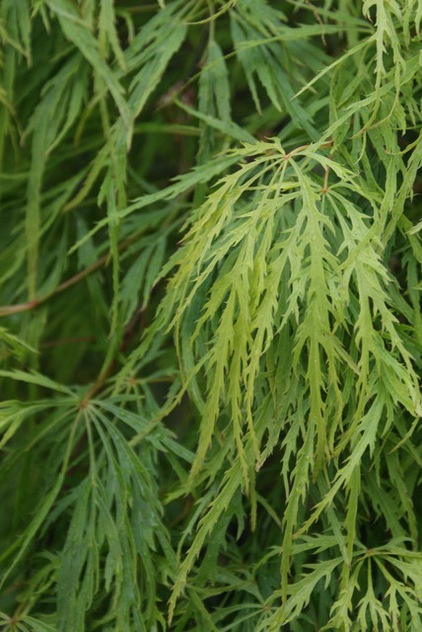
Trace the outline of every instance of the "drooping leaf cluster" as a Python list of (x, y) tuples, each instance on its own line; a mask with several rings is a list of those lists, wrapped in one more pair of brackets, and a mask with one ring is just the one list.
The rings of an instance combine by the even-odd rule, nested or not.
[(421, 201), (422, 127), (421, 0), (170, 0), (146, 3), (111, 0), (1, 0), (0, 5), (0, 317), (0, 482), (2, 509), (0, 523), (0, 629), (30, 632), (205, 630), (306, 632), (314, 630), (419, 632), (422, 624), (422, 434)]

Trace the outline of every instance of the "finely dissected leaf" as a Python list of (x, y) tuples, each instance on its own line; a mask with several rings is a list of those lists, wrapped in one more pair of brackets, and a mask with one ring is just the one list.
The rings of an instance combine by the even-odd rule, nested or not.
[(3, 0), (0, 4), (0, 392), (0, 567), (0, 627), (5, 630), (87, 632), (218, 630), (242, 632), (261, 630), (419, 632), (422, 613), (421, 498), (422, 252), (421, 236), (422, 88), (420, 41), (422, 10), (421, 0), (308, 1), (246, 0), (172, 0), (138, 3), (128, 0)]
[[(216, 159), (202, 168), (198, 167), (191, 173), (179, 177), (177, 182), (163, 190), (155, 193), (150, 193), (135, 200), (126, 208), (116, 213), (116, 219), (123, 219), (134, 212), (160, 201), (165, 200), (171, 200), (195, 187), (198, 183), (208, 182), (225, 169), (233, 164), (238, 160), (238, 156), (233, 155), (221, 157)], [(94, 229), (87, 234), (74, 245), (72, 250), (79, 248), (87, 240), (101, 228), (109, 223), (108, 217), (98, 223)]]
[(84, 24), (84, 21), (80, 19), (72, 4), (65, 0), (48, 0), (47, 4), (52, 12), (57, 15), (61, 27), (66, 38), (70, 40), (83, 56), (92, 66), (104, 82), (115, 101), (126, 127), (130, 127), (132, 122), (127, 103), (122, 95), (122, 91), (115, 74), (107, 65), (101, 56), (97, 42), (90, 32), (88, 24)]
[(309, 601), (317, 583), (325, 579), (325, 586), (336, 568), (341, 564), (341, 558), (338, 558), (319, 562), (311, 567), (309, 571), (302, 580), (300, 580), (292, 586), (291, 593), (288, 597), (283, 608), (280, 611), (280, 615), (273, 619), (271, 618), (267, 621), (268, 629), (279, 629), (281, 625), (284, 625), (298, 616), (303, 610)]
[(25, 226), (27, 235), (28, 251), (28, 292), (30, 300), (35, 297), (36, 287), (36, 271), (39, 253), (39, 243), (42, 229), (40, 209), (42, 181), (47, 155), (67, 132), (78, 115), (82, 106), (85, 94), (86, 84), (86, 72), (79, 57), (75, 55), (45, 87), (44, 97), (38, 106), (31, 120), (27, 131), (33, 133), (31, 170), (28, 182), (26, 220)]
[(30, 384), (34, 384), (59, 392), (64, 393), (68, 395), (73, 395), (72, 391), (66, 386), (55, 382), (47, 377), (35, 372), (31, 373), (27, 373), (18, 370), (14, 371), (8, 371), (0, 370), (0, 376), (3, 377), (11, 378), (15, 380), (25, 382)]
[(118, 35), (116, 28), (116, 16), (112, 0), (106, 0), (100, 4), (100, 12), (98, 21), (99, 35), (98, 40), (101, 53), (103, 58), (107, 58), (110, 46), (122, 70), (125, 71), (125, 64), (123, 52), (120, 45)]

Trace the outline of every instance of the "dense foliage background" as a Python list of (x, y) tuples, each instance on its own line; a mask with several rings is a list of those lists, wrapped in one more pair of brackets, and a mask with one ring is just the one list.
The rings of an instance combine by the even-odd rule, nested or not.
[(1, 207), (0, 454), (0, 629), (40, 632), (200, 630), (309, 632), (321, 630), (421, 632), (422, 626), (422, 454), (420, 377), (422, 368), (421, 265), (421, 175), (422, 145), (421, 0), (268, 0), (0, 0), (0, 188)]

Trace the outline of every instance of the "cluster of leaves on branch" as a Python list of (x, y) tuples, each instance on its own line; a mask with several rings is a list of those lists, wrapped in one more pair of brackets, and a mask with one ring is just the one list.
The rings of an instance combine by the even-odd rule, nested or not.
[(32, 632), (268, 631), (419, 632), (422, 624), (422, 398), (421, 229), (422, 99), (421, 0), (0, 0), (0, 391), (0, 630)]

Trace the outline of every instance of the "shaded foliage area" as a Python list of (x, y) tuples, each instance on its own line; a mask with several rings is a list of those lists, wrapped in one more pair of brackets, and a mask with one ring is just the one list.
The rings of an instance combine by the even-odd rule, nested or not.
[(420, 376), (422, 368), (421, 265), (422, 97), (420, 34), (421, 0), (305, 0), (173, 0), (145, 3), (123, 0), (2, 0), (0, 4), (0, 262), (1, 304), (0, 349), (1, 629), (31, 631), (274, 630), (419, 631), (422, 613)]

